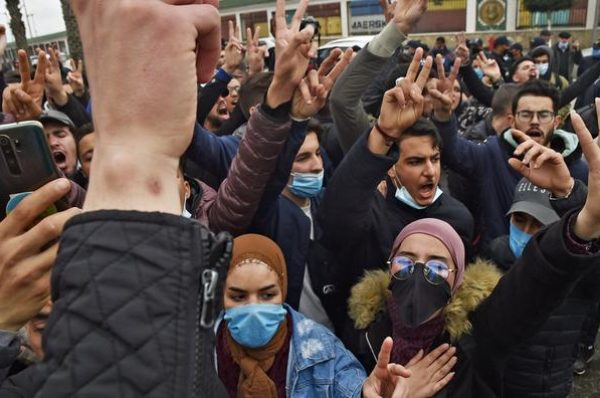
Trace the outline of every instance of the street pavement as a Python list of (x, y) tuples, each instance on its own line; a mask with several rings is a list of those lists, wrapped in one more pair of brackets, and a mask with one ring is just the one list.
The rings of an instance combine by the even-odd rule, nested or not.
[[(600, 351), (597, 349), (594, 357), (593, 357), (587, 372), (581, 376), (575, 376), (574, 386), (570, 395), (569, 398), (600, 398)], [(596, 347), (600, 347), (600, 333), (596, 341)]]

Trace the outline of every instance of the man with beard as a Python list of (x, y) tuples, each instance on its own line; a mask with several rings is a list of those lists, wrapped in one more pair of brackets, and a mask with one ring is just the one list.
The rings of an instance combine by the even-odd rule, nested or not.
[(529, 137), (536, 142), (561, 153), (574, 178), (587, 182), (588, 168), (581, 158), (581, 149), (576, 135), (557, 129), (560, 119), (557, 115), (559, 107), (559, 91), (548, 83), (536, 79), (523, 85), (515, 96), (512, 105), (512, 112), (514, 119), (512, 129), (504, 132), (500, 135), (489, 137), (484, 143), (479, 145), (458, 136), (455, 118), (452, 113), (450, 91), (443, 93), (437, 90), (430, 90), (430, 94), (435, 98), (433, 116), (443, 140), (442, 155), (447, 165), (453, 170), (471, 179), (474, 185), (479, 187), (479, 202), (482, 207), (478, 224), (481, 228), (480, 247), (485, 248), (492, 239), (505, 234), (509, 227), (505, 214), (511, 206), (514, 190), (521, 176), (507, 164), (507, 160), (512, 157), (520, 139)]
[(228, 104), (226, 99), (228, 95), (223, 92), (211, 109), (203, 123), (203, 127), (211, 132), (215, 132), (220, 129), (224, 122), (228, 120), (230, 115), (228, 109)]
[(73, 131), (75, 127), (70, 118), (64, 113), (54, 110), (49, 110), (40, 115), (40, 121), (43, 125), (47, 140), (56, 165), (67, 177), (73, 176), (77, 169), (77, 149)]

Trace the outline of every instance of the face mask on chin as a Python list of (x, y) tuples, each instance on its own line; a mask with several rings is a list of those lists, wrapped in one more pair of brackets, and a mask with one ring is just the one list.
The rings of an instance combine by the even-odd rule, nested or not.
[(433, 285), (425, 279), (423, 271), (423, 264), (416, 263), (413, 273), (407, 280), (400, 280), (392, 278), (390, 285), (391, 292), (399, 312), (400, 321), (407, 327), (414, 328), (422, 324), (428, 319), (437, 311), (441, 309), (447, 304), (451, 297), (451, 288), (447, 281), (437, 285)]
[(187, 198), (185, 196), (183, 201), (182, 208), (182, 212), (181, 216), (185, 218), (192, 218), (192, 214), (187, 210), (186, 205)]
[(432, 204), (440, 197), (443, 192), (439, 187), (440, 186), (436, 187), (436, 191), (430, 204), (425, 206), (419, 205), (410, 194), (407, 189), (403, 186), (404, 187), (398, 188), (397, 187), (395, 196), (398, 200), (415, 209), (424, 209)]

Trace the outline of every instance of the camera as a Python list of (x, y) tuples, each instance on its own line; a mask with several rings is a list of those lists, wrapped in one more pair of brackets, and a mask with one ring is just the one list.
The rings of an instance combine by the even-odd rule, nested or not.
[(9, 138), (5, 136), (0, 136), (0, 146), (2, 155), (5, 159), (10, 173), (16, 175), (21, 174), (21, 170)]
[(313, 25), (314, 31), (314, 36), (319, 36), (320, 28), (320, 24), (318, 20), (313, 17), (308, 17), (302, 18), (300, 26), (300, 30), (304, 29), (308, 24)]

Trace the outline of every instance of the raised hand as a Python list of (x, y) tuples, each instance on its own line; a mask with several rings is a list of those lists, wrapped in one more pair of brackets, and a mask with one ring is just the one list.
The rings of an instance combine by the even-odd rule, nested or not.
[(31, 96), (32, 99), (41, 106), (44, 93), (45, 79), (45, 75), (48, 62), (45, 51), (38, 51), (38, 65), (33, 80), (31, 78), (29, 60), (27, 54), (24, 50), (18, 50), (19, 68), (21, 80), (20, 86), (24, 92)]
[(66, 104), (68, 100), (68, 95), (64, 88), (62, 81), (61, 69), (58, 58), (58, 54), (56, 50), (50, 47), (49, 50), (50, 60), (46, 68), (45, 78), (46, 84), (45, 86), (50, 98), (55, 105), (62, 106)]
[(83, 76), (84, 70), (84, 64), (83, 60), (76, 61), (72, 59), (70, 61), (71, 71), (67, 75), (67, 80), (75, 96), (81, 97), (85, 92), (85, 85)]
[[(93, 108), (95, 129), (98, 135), (94, 152), (93, 169), (84, 210), (92, 210), (108, 208), (125, 210), (156, 211), (180, 214), (181, 209), (176, 178), (179, 160), (191, 141), (196, 114), (197, 96), (197, 82), (210, 80), (220, 53), (220, 19), (217, 9), (206, 0), (166, 0), (160, 1), (130, 0), (126, 1), (70, 0), (78, 21), (86, 60), (86, 67), (90, 90), (94, 95)], [(121, 176), (124, 169), (128, 170), (128, 178)]]
[(290, 27), (287, 26), (285, 15), (285, 0), (277, 0), (277, 4), (275, 20), (276, 32), (276, 47), (275, 52), (276, 60), (273, 80), (267, 92), (267, 106), (276, 107), (291, 100), (294, 92), (306, 74), (310, 59), (314, 56), (314, 49), (312, 45), (314, 30), (312, 24), (308, 24), (302, 31), (299, 30), (302, 17), (306, 10), (309, 0), (301, 0), (297, 7)]
[(224, 60), (223, 69), (231, 75), (240, 65), (242, 63), (244, 56), (244, 49), (241, 43), (240, 38), (240, 30), (239, 26), (234, 26), (234, 21), (228, 21), (229, 36), (229, 40), (225, 48), (224, 53)]
[(389, 90), (384, 94), (378, 124), (385, 134), (397, 140), (404, 131), (415, 123), (418, 118), (422, 116), (423, 111), (424, 99), (422, 93), (429, 76), (432, 65), (432, 58), (428, 56), (419, 74), (419, 68), (423, 53), (422, 48), (418, 48), (412, 61), (409, 67), (405, 78), (401, 80), (397, 86)]
[(411, 377), (407, 379), (411, 398), (429, 397), (433, 397), (451, 381), (454, 375), (451, 371), (457, 362), (456, 349), (448, 344), (443, 344), (424, 356), (422, 349), (415, 357), (413, 357), (405, 367), (411, 372)]
[(256, 26), (253, 36), (252, 29), (248, 27), (246, 36), (247, 38), (246, 50), (246, 54), (248, 69), (248, 75), (252, 76), (263, 71), (265, 67), (265, 55), (267, 52), (267, 48), (264, 46), (259, 46), (260, 30), (261, 30), (260, 26)]
[(379, 0), (379, 3), (382, 9), (384, 14), (385, 22), (388, 23), (392, 20), (394, 16), (395, 6), (395, 1), (391, 2), (391, 3), (386, 0)]
[[(576, 235), (585, 240), (591, 240), (600, 238), (600, 148), (598, 142), (594, 142), (593, 138), (582, 119), (575, 111), (571, 111), (571, 117), (573, 126), (578, 136), (585, 157), (588, 163), (589, 172), (588, 177), (588, 194), (585, 205), (578, 215), (574, 227), (574, 231)], [(599, 118), (598, 122), (600, 126), (600, 98), (595, 99), (596, 110)]]
[(55, 241), (59, 238), (64, 225), (70, 218), (79, 213), (79, 209), (74, 208), (48, 216), (35, 225), (36, 219), (50, 206), (69, 192), (71, 185), (67, 179), (59, 179), (46, 184), (22, 200), (15, 208), (0, 224), (0, 330), (17, 331), (27, 322), (40, 311), (50, 298), (50, 273), (56, 257), (58, 245)]
[(465, 65), (469, 63), (470, 59), (470, 51), (466, 43), (466, 39), (464, 33), (465, 32), (459, 32), (455, 37), (457, 45), (454, 51), (455, 58), (459, 58), (462, 60), (462, 64)]
[(339, 59), (343, 52), (339, 49), (334, 49), (327, 58), (322, 63), (318, 70), (311, 70), (305, 78), (300, 83), (294, 94), (292, 105), (291, 115), (296, 118), (303, 119), (309, 118), (315, 115), (325, 106), (329, 92), (333, 86), (336, 80), (347, 66), (352, 58), (353, 51), (350, 47), (344, 53), (341, 59)]
[(496, 61), (497, 60), (487, 58), (487, 57), (483, 51), (478, 54), (477, 59), (478, 57), (480, 67), (484, 73), (484, 75), (489, 77), (492, 81), (496, 81), (502, 77), (501, 71), (499, 66)]
[(388, 336), (384, 341), (379, 352), (376, 366), (368, 377), (363, 385), (362, 396), (366, 398), (384, 397), (405, 398), (412, 397), (413, 395), (409, 395), (409, 391), (407, 379), (411, 377), (411, 372), (400, 365), (389, 363), (393, 342), (394, 341)]
[[(512, 135), (519, 143), (513, 154), (515, 157), (508, 159), (509, 164), (531, 182), (540, 188), (547, 189), (556, 197), (562, 197), (567, 196), (575, 183), (571, 175), (562, 155), (555, 151), (538, 143), (519, 130), (512, 129)], [(522, 157), (521, 161), (518, 157)]]
[(450, 119), (453, 110), (452, 107), (452, 92), (459, 70), (461, 62), (460, 58), (455, 59), (449, 77), (446, 76), (443, 64), (443, 58), (439, 53), (436, 58), (438, 77), (435, 84), (435, 87), (429, 89), (429, 93), (432, 99), (433, 107), (433, 112), (434, 118), (440, 121), (446, 121)]
[(426, 0), (399, 0), (395, 2), (394, 14), (392, 21), (398, 30), (406, 35), (411, 31), (427, 9), (428, 1)]
[(42, 112), (41, 106), (28, 94), (18, 85), (14, 85), (6, 88), (3, 93), (3, 108), (6, 112), (10, 113), (15, 117), (16, 121), (33, 120), (38, 120)]

